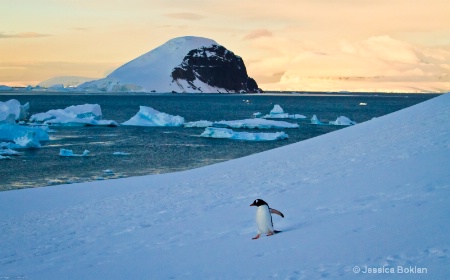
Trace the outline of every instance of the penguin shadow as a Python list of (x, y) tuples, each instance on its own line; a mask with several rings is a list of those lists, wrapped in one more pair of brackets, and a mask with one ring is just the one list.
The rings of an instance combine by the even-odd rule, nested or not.
[(307, 226), (307, 222), (299, 222), (301, 223), (293, 224), (289, 225), (286, 227), (279, 228), (277, 227), (276, 233), (278, 234), (287, 232), (296, 231), (306, 227)]

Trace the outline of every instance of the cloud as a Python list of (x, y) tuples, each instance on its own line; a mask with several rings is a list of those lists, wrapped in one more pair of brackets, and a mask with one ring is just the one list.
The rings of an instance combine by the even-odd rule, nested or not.
[(254, 30), (246, 34), (243, 39), (246, 40), (252, 40), (263, 37), (272, 37), (273, 35), (274, 34), (270, 31), (266, 29), (257, 29), (259, 30)]
[(0, 39), (6, 39), (15, 38), (26, 39), (35, 38), (48, 37), (53, 35), (33, 32), (23, 32), (25, 33), (8, 34), (0, 33)]
[(193, 21), (197, 20), (201, 20), (207, 17), (204, 16), (199, 14), (186, 12), (184, 13), (173, 13), (165, 14), (165, 16), (171, 18), (176, 19), (189, 20), (193, 20)]

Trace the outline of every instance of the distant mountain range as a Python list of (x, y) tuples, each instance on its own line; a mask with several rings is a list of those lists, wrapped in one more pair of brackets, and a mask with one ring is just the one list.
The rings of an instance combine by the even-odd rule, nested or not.
[(163, 93), (167, 92), (186, 93), (216, 93), (261, 92), (255, 80), (248, 76), (245, 65), (242, 58), (210, 39), (200, 37), (187, 36), (172, 39), (160, 46), (119, 67), (105, 78), (86, 82), (78, 86), (77, 90), (90, 92), (156, 92)]

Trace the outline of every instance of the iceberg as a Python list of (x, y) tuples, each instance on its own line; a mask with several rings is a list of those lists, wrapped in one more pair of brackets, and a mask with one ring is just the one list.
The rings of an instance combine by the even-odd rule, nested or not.
[[(291, 114), (285, 113), (281, 106), (277, 104), (275, 104), (273, 108), (269, 113), (263, 116), (262, 117), (262, 118), (271, 119), (304, 119), (307, 117), (306, 116), (299, 114)], [(258, 116), (260, 115), (255, 115), (256, 114), (255, 112), (254, 116)]]
[(90, 151), (86, 150), (81, 154), (74, 154), (72, 150), (64, 149), (60, 149), (60, 151), (59, 156), (66, 157), (81, 157), (88, 156)]
[(30, 106), (28, 102), (23, 105), (21, 105), (19, 101), (15, 99), (12, 99), (5, 102), (0, 102), (0, 122), (4, 122), (9, 118), (11, 118), (10, 115), (14, 115), (14, 120), (19, 121), (26, 119), (28, 115), (28, 111)]
[(317, 115), (314, 114), (312, 118), (311, 119), (311, 124), (320, 125), (324, 125), (324, 123), (323, 123), (318, 119)]
[(158, 111), (150, 107), (140, 106), (139, 112), (129, 120), (121, 124), (123, 125), (134, 126), (148, 126), (165, 127), (182, 126), (184, 122), (184, 118), (180, 116), (175, 116)]
[(283, 140), (288, 138), (287, 134), (283, 132), (267, 133), (260, 133), (240, 132), (236, 132), (232, 130), (227, 128), (223, 128), (207, 127), (204, 132), (200, 135), (201, 137), (212, 138), (231, 139), (235, 140), (254, 141), (268, 141)]
[(184, 123), (184, 127), (191, 128), (204, 128), (209, 127), (213, 125), (213, 122), (204, 120), (200, 120), (202, 121), (197, 121)]
[(346, 126), (358, 124), (356, 122), (351, 120), (347, 117), (343, 116), (339, 116), (335, 121), (330, 121), (329, 124), (334, 125)]
[(241, 128), (256, 129), (254, 128), (263, 129), (272, 129), (297, 128), (300, 126), (297, 124), (291, 123), (283, 121), (265, 120), (267, 119), (252, 118), (254, 119), (249, 119), (229, 121), (224, 121), (214, 122), (213, 125), (214, 127), (229, 128)]
[(34, 123), (51, 125), (66, 126), (90, 126), (88, 125), (97, 126), (118, 126), (118, 123), (112, 120), (102, 120), (102, 114), (100, 105), (96, 104), (86, 104), (82, 105), (76, 105), (72, 106), (62, 109), (50, 110), (44, 113), (33, 114), (30, 118), (30, 122)]

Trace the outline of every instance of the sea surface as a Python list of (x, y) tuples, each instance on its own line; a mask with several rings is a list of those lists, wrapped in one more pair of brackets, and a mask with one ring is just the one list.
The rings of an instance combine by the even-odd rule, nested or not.
[[(6, 190), (109, 179), (133, 176), (171, 172), (195, 168), (241, 157), (290, 144), (343, 128), (339, 126), (318, 126), (310, 124), (310, 119), (315, 113), (322, 122), (334, 121), (338, 116), (346, 116), (359, 123), (414, 105), (436, 96), (428, 94), (369, 94), (344, 96), (340, 95), (279, 94), (263, 95), (209, 95), (205, 94), (185, 95), (102, 95), (74, 94), (15, 94), (1, 93), (0, 101), (16, 99), (22, 103), (30, 102), (30, 115), (54, 109), (63, 109), (71, 105), (92, 104), (100, 104), (104, 119), (114, 120), (120, 123), (132, 118), (139, 110), (139, 106), (148, 106), (165, 113), (184, 117), (186, 122), (204, 120), (215, 121), (251, 118), (256, 111), (266, 115), (278, 103), (287, 113), (305, 115), (307, 120), (284, 120), (301, 125), (298, 129), (285, 129), (263, 130), (269, 132), (285, 131), (290, 139), (266, 142), (256, 142), (203, 138), (198, 136), (205, 130), (201, 128), (167, 127), (136, 127), (130, 126), (108, 127), (52, 127), (51, 140), (43, 143), (42, 148), (19, 150), (23, 153), (10, 160), (0, 160), (0, 190)], [(72, 150), (79, 155), (85, 150), (91, 151), (89, 157), (59, 157), (60, 148)], [(130, 153), (125, 156), (112, 155), (116, 152)], [(263, 131), (245, 129), (236, 131), (262, 132)], [(359, 104), (367, 103), (366, 107)]]

